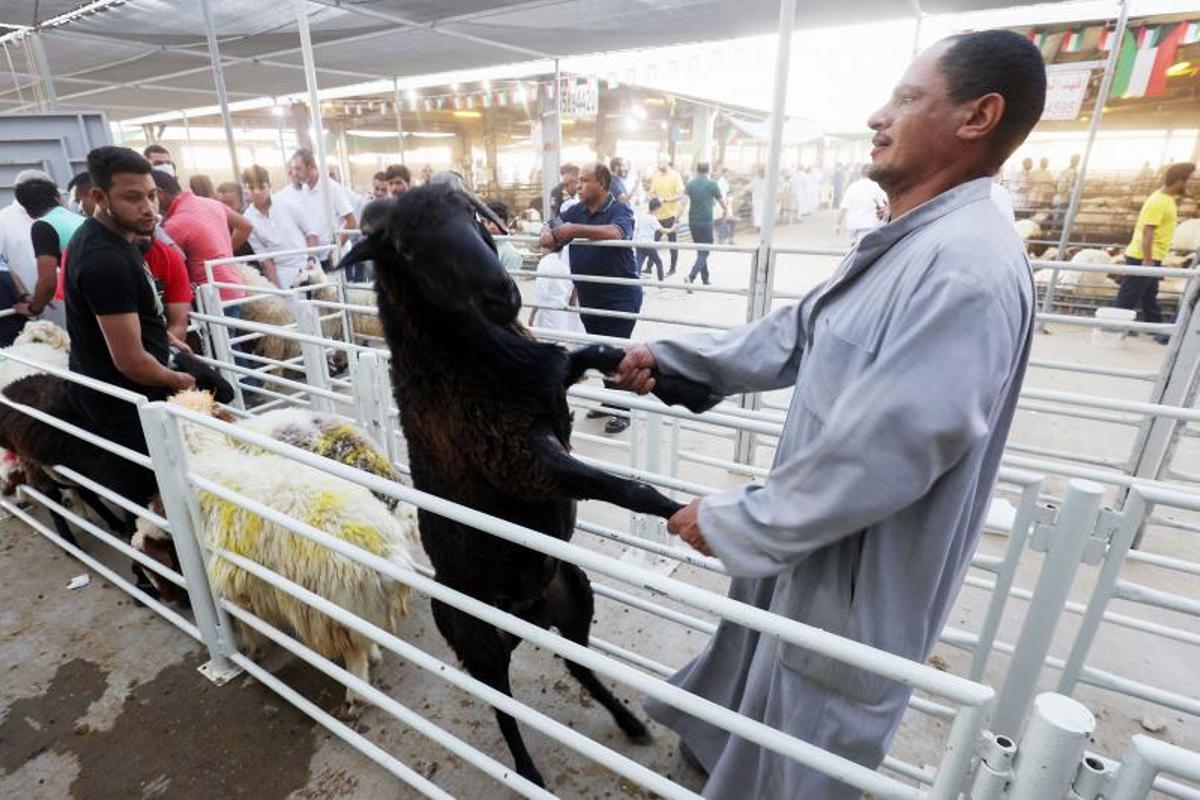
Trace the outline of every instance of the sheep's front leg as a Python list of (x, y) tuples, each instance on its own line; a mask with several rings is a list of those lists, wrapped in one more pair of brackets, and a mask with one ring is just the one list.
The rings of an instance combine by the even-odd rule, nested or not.
[[(372, 645), (365, 647), (353, 647), (344, 653), (343, 657), (346, 669), (356, 677), (369, 684), (371, 679), (369, 673), (370, 667)], [(365, 701), (347, 687), (345, 703), (336, 716), (345, 721), (352, 721), (358, 719), (365, 706)]]
[(565, 495), (577, 499), (595, 499), (611, 503), (638, 513), (647, 513), (667, 519), (684, 506), (667, 497), (646, 483), (617, 476), (585, 464), (572, 457), (553, 437), (548, 435), (538, 439), (538, 453), (541, 466), (548, 471), (553, 481)]
[[(674, 375), (666, 375), (654, 370), (655, 387), (651, 392), (667, 405), (680, 405), (697, 414), (709, 410), (721, 400), (723, 396), (713, 393), (706, 385), (690, 379)], [(624, 357), (625, 352), (622, 348), (606, 345), (590, 345), (571, 352), (565, 383), (567, 388), (577, 383), (588, 369), (595, 369), (607, 375), (614, 374)]]

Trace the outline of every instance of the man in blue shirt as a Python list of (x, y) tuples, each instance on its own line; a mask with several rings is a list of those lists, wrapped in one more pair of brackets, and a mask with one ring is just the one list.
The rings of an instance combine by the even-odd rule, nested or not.
[[(587, 281), (575, 281), (584, 328), (590, 334), (630, 339), (636, 321), (632, 318), (590, 313), (588, 311), (611, 311), (635, 314), (640, 311), (643, 296), (632, 247), (601, 247), (576, 244), (569, 251), (570, 269), (573, 275), (628, 279), (630, 283), (598, 283)], [(611, 192), (612, 174), (603, 163), (591, 163), (580, 170), (578, 193), (580, 201), (563, 212), (555, 222), (542, 228), (540, 239), (542, 246), (558, 250), (575, 240), (603, 241), (632, 238), (634, 223), (632, 211), (628, 205), (618, 202)], [(628, 416), (613, 416), (606, 422), (605, 431), (613, 434), (623, 432), (629, 425)]]
[(628, 189), (624, 179), (628, 176), (628, 167), (622, 158), (618, 157), (614, 157), (610, 161), (609, 167), (612, 174), (611, 186), (609, 190), (615, 199), (619, 202), (631, 206)]

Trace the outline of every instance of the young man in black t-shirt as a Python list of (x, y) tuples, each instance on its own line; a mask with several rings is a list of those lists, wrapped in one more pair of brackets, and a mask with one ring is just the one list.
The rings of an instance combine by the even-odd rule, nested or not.
[[(87, 155), (96, 212), (76, 231), (66, 258), (66, 317), (71, 342), (70, 369), (75, 372), (157, 399), (196, 385), (193, 376), (167, 369), (170, 343), (163, 314), (163, 307), (134, 238), (153, 234), (156, 220), (156, 191), (148, 161), (128, 148), (100, 147)], [(68, 384), (68, 396), (74, 408), (92, 423), (92, 429), (110, 439), (144, 453), (148, 451), (137, 412), (131, 404), (72, 382)], [(148, 482), (153, 492), (153, 476), (145, 470), (132, 469), (128, 479), (116, 478), (136, 492)]]

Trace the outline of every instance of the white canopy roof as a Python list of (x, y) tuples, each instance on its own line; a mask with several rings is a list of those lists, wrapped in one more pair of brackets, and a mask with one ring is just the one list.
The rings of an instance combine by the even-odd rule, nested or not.
[[(306, 0), (320, 85), (329, 88), (366, 81), (499, 65), (530, 60), (768, 33), (778, 26), (778, 0), (527, 0), (521, 3), (480, 0)], [(215, 103), (215, 93), (201, 0), (93, 0), (85, 5), (92, 12), (61, 20), (80, 6), (80, 0), (42, 0), (0, 5), (0, 32), (16, 31), (1, 38), (13, 68), (12, 83), (0, 81), (0, 114), (36, 108), (39, 55), (28, 32), (36, 30), (62, 107), (104, 109), (115, 120)], [(209, 0), (230, 102), (302, 92), (305, 86), (293, 0)], [(796, 26), (807, 27), (913, 16), (917, 0), (806, 0), (800, 4)], [(962, 12), (1028, 4), (1009, 0), (921, 0), (923, 13)]]

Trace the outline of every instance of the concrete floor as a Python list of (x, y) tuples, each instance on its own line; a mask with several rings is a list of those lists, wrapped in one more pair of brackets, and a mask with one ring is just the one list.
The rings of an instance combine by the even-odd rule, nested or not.
[[(21, 523), (8, 519), (0, 527), (0, 798), (392, 798), (416, 794), (255, 681), (242, 677), (219, 689), (196, 673), (204, 652), (193, 640), (94, 575), (90, 586), (66, 590), (69, 579), (88, 570)], [(585, 697), (555, 656), (526, 643), (517, 650), (511, 672), (515, 697), (637, 761), (698, 791), (700, 778), (680, 762), (671, 733), (656, 727), (652, 744), (637, 747), (624, 739), (607, 714)], [(373, 672), (374, 684), (506, 765), (510, 760), (489, 708), (433, 675), (390, 655)], [(491, 799), (510, 795), (508, 791), (379, 710), (368, 709), (356, 727), (361, 733), (457, 797)], [(1094, 666), (1195, 696), (1195, 648), (1105, 625), (1093, 651)], [(1116, 758), (1131, 735), (1161, 725), (1160, 738), (1200, 751), (1200, 720), (1085, 686), (1076, 695), (1098, 715), (1094, 750)], [(593, 634), (673, 667), (681, 665), (704, 645), (702, 635), (600, 597)], [(525, 739), (552, 792), (570, 798), (645, 797), (646, 792), (524, 726)], [(1132, 433), (1073, 419), (1022, 411), (1011, 440), (1116, 458), (1128, 454)], [(1037, 338), (1035, 356), (1129, 366), (1157, 365), (1165, 349), (1142, 337), (1120, 350), (1097, 349), (1086, 331), (1060, 327)], [(745, 299), (685, 292), (682, 288), (648, 291), (645, 313), (731, 324), (744, 320)], [(893, 754), (917, 764), (937, 763), (945, 731), (941, 723), (912, 712), (896, 738)], [(1027, 384), (1145, 400), (1148, 384), (1032, 369)], [(325, 709), (334, 710), (342, 699), (341, 688), (314, 670), (276, 653), (267, 662), (277, 675)], [(779, 259), (778, 288), (801, 291), (830, 273), (837, 259), (786, 255)], [(427, 601), (419, 599), (398, 634), (451, 664), (454, 658), (432, 625)], [(1131, 564), (1124, 577), (1187, 596), (1200, 596), (1200, 578)], [(835, 245), (827, 215), (782, 228), (783, 244)], [(1195, 559), (1194, 534), (1155, 528), (1146, 539), (1149, 551)], [(949, 624), (977, 630), (989, 596), (968, 587), (961, 594)], [(749, 256), (720, 253), (713, 258), (714, 283), (746, 286)], [(743, 479), (712, 467), (688, 464), (681, 476), (710, 486), (733, 486)], [(1112, 608), (1199, 633), (1197, 621), (1117, 602)], [(581, 510), (581, 518), (624, 529), (629, 515), (591, 502)], [(685, 448), (728, 459), (729, 441), (685, 433)], [(1024, 602), (1010, 602), (1000, 638), (1014, 642), (1024, 613)], [(965, 671), (966, 655), (940, 646), (931, 662), (955, 672)], [(674, 576), (720, 591), (723, 579), (685, 566)], [(1078, 619), (1065, 614), (1052, 652), (1064, 656)], [(1032, 588), (1041, 558), (1028, 552), (1016, 585)], [(1097, 570), (1084, 565), (1071, 595), (1084, 602)], [(680, 333), (679, 326), (643, 323), (635, 336), (649, 338)], [(617, 556), (621, 549), (606, 540), (580, 533), (576, 541)], [(620, 461), (626, 452), (585, 442), (581, 452)], [(989, 665), (988, 681), (998, 686), (1008, 661), (998, 654)], [(986, 535), (981, 549), (997, 554), (1004, 540)], [(600, 422), (580, 420), (575, 429), (598, 435)], [(637, 710), (637, 697), (620, 686), (617, 695)], [(1040, 684), (1051, 689), (1056, 675), (1047, 670)], [(1179, 461), (1200, 460), (1189, 446)], [(693, 257), (683, 253), (681, 271)], [(92, 554), (105, 548), (87, 542)]]

